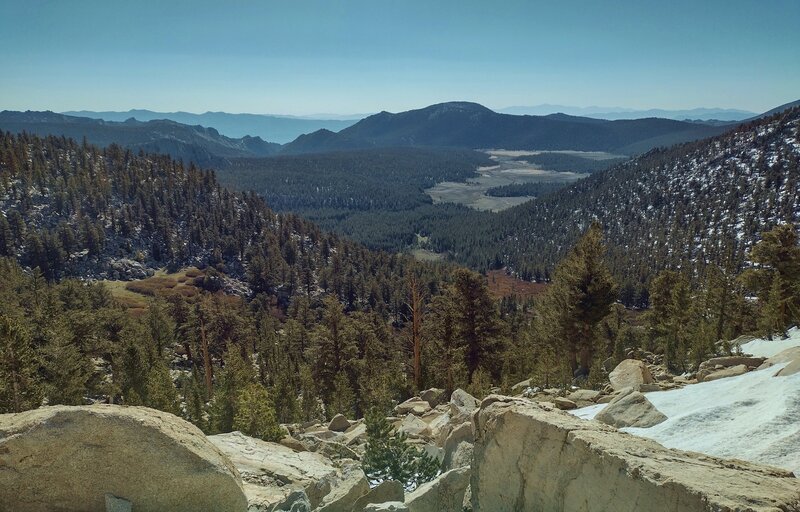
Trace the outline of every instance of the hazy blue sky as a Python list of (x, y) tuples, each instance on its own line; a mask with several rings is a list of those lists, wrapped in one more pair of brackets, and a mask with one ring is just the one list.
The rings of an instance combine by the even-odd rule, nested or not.
[(174, 110), (306, 114), (323, 112), (348, 113), (403, 110), (447, 100), (472, 100), (493, 108), (550, 103), (580, 106), (596, 105), (647, 108), (727, 107), (760, 111), (800, 98), (800, 0), (693, 0), (479, 1), (351, 0), (221, 1), (188, 0), (72, 1), (0, 0), (0, 109)]

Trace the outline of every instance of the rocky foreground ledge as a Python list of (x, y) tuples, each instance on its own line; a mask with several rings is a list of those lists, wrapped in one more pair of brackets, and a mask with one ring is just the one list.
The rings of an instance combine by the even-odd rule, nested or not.
[(627, 434), (595, 421), (585, 421), (558, 410), (516, 398), (494, 395), (484, 399), (474, 417), (475, 443), (471, 482), (473, 510), (477, 512), (548, 511), (592, 512), (669, 512), (800, 511), (800, 484), (790, 471), (734, 460), (721, 459), (697, 453), (668, 449), (653, 441)]
[[(624, 433), (595, 421), (582, 420), (557, 409), (522, 398), (491, 395), (479, 403), (459, 389), (436, 416), (437, 425), (449, 432), (442, 447), (444, 474), (406, 495), (398, 482), (386, 482), (371, 489), (358, 462), (350, 458), (331, 459), (321, 451), (307, 452), (301, 444), (289, 446), (257, 440), (235, 433), (207, 437), (192, 425), (172, 415), (146, 408), (113, 406), (45, 407), (24, 413), (0, 415), (0, 512), (62, 511), (67, 512), (211, 512), (309, 512), (351, 512), (373, 511), (444, 512), (564, 511), (575, 512), (691, 512), (800, 511), (800, 483), (790, 471), (665, 448), (655, 442)], [(364, 425), (351, 425), (355, 432)]]
[(125, 503), (133, 503), (133, 511), (190, 512), (240, 512), (248, 508), (239, 473), (233, 464), (197, 427), (171, 414), (142, 407), (96, 405), (79, 407), (59, 406), (45, 407), (17, 414), (0, 414), (0, 512), (90, 511), (125, 510)]

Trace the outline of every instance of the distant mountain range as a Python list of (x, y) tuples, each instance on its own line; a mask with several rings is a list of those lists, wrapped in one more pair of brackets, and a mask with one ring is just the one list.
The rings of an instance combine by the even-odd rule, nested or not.
[(245, 136), (240, 138), (231, 138), (221, 135), (216, 129), (199, 126), (191, 126), (167, 120), (113, 122), (48, 112), (25, 112), (1, 111), (0, 116), (0, 129), (17, 133), (24, 131), (41, 136), (51, 135), (62, 136), (80, 141), (85, 137), (89, 143), (105, 146), (115, 143), (135, 151), (167, 154), (187, 162), (192, 161), (201, 166), (214, 166), (229, 158), (265, 156), (279, 152), (281, 145), (265, 141), (258, 137)]
[(758, 113), (738, 109), (700, 108), (677, 110), (653, 109), (640, 110), (617, 107), (604, 107), (600, 106), (580, 107), (546, 104), (532, 106), (513, 106), (496, 110), (501, 113), (517, 115), (547, 115), (556, 113), (600, 119), (613, 120), (650, 118), (654, 117), (677, 120), (700, 120), (707, 121), (711, 120), (731, 122), (739, 121), (753, 117)]
[(240, 114), (221, 112), (207, 112), (200, 114), (185, 112), (158, 112), (147, 110), (130, 110), (125, 112), (113, 111), (98, 112), (92, 111), (77, 111), (63, 112), (67, 115), (121, 122), (134, 118), (140, 121), (161, 120), (165, 119), (188, 125), (199, 125), (213, 127), (226, 136), (237, 138), (248, 136), (258, 136), (265, 140), (282, 144), (293, 140), (300, 135), (322, 129), (338, 131), (353, 124), (364, 116), (359, 115), (347, 116), (330, 115), (330, 117), (265, 115), (244, 113)]
[[(256, 124), (277, 121), (295, 124), (295, 129), (320, 123), (339, 123), (339, 132), (324, 128), (302, 135), (283, 145), (251, 135), (233, 137), (221, 134), (217, 125), (212, 128), (163, 119), (114, 121), (47, 112), (0, 112), (0, 130), (70, 137), (79, 141), (84, 138), (100, 147), (115, 143), (133, 150), (165, 154), (206, 167), (220, 167), (232, 159), (270, 156), (276, 154), (300, 154), (375, 148), (428, 147), (471, 149), (552, 150), (604, 151), (624, 155), (641, 154), (651, 149), (715, 136), (733, 127), (737, 123), (683, 121), (655, 118), (613, 121), (559, 114), (540, 116), (501, 114), (475, 103), (448, 102), (399, 113), (380, 112), (358, 121), (313, 120), (244, 114), (209, 113), (199, 115), (182, 113), (190, 120), (204, 119), (211, 122), (227, 123), (229, 130), (244, 134), (248, 121)], [(161, 113), (146, 111), (129, 111), (118, 116), (158, 117)], [(773, 109), (770, 113), (785, 110), (796, 102)], [(93, 113), (112, 117), (113, 113)]]
[(282, 153), (308, 153), (376, 147), (427, 146), (479, 149), (498, 148), (517, 150), (567, 150), (606, 151), (623, 154), (641, 153), (655, 147), (695, 140), (723, 133), (728, 127), (663, 119), (644, 119), (611, 121), (557, 114), (545, 116), (523, 116), (497, 113), (479, 104), (466, 102), (450, 102), (395, 114), (384, 112), (370, 116), (336, 133), (323, 129), (300, 137), (283, 147)]

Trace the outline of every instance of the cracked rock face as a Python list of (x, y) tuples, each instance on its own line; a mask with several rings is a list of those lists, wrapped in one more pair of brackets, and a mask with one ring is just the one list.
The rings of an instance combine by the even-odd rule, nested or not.
[(725, 460), (696, 453), (667, 449), (653, 441), (629, 435), (595, 421), (585, 421), (558, 410), (542, 407), (525, 400), (491, 396), (485, 399), (475, 417), (475, 451), (471, 481), (472, 503), (474, 512), (496, 512), (528, 510), (583, 512), (725, 512), (744, 511), (771, 512), (800, 510), (800, 485), (791, 473), (780, 469), (732, 460)]
[(0, 510), (19, 512), (50, 510), (69, 512), (105, 511), (107, 500), (118, 510), (127, 502), (136, 512), (195, 512), (199, 510), (213, 510), (223, 512), (242, 512), (248, 508), (239, 473), (229, 459), (208, 440), (198, 428), (174, 415), (142, 407), (124, 407), (108, 405), (74, 407), (60, 406), (45, 407), (17, 414), (0, 414)]
[(289, 510), (284, 506), (295, 491), (303, 491), (311, 508), (327, 506), (327, 510), (349, 509), (354, 501), (370, 489), (365, 476), (358, 466), (353, 464), (338, 467), (329, 459), (317, 453), (309, 452), (297, 452), (282, 445), (248, 437), (238, 432), (210, 436), (209, 440), (231, 459), (242, 475), (245, 493), (251, 510)]

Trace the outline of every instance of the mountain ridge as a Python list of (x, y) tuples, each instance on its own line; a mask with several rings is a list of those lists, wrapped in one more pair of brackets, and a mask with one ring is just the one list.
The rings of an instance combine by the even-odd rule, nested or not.
[(290, 116), (266, 114), (232, 113), (217, 111), (207, 111), (201, 114), (181, 111), (171, 112), (161, 112), (144, 109), (133, 109), (126, 111), (70, 111), (62, 113), (67, 115), (121, 122), (131, 117), (141, 121), (161, 120), (165, 119), (189, 125), (213, 126), (223, 135), (233, 138), (240, 138), (246, 136), (258, 136), (265, 140), (282, 144), (292, 141), (300, 135), (324, 128), (337, 131), (353, 124), (364, 116), (345, 116), (341, 118), (323, 118), (299, 116)]
[(564, 113), (570, 115), (588, 117), (607, 120), (636, 119), (655, 117), (677, 120), (690, 120), (735, 122), (754, 117), (758, 113), (740, 109), (712, 108), (701, 107), (688, 109), (640, 109), (596, 106), (580, 107), (551, 104), (543, 104), (530, 106), (518, 105), (497, 109), (497, 112), (518, 115), (546, 115), (554, 113)]
[(122, 122), (100, 120), (66, 115), (47, 111), (41, 112), (33, 111), (17, 112), (8, 110), (0, 112), (0, 129), (18, 133), (23, 131), (41, 136), (56, 135), (79, 140), (86, 138), (88, 142), (101, 146), (118, 144), (134, 151), (168, 154), (174, 158), (193, 162), (201, 166), (219, 165), (227, 158), (270, 155), (278, 152), (280, 145), (256, 137), (246, 136), (236, 139), (221, 135), (217, 129), (198, 125), (192, 126), (169, 120), (154, 120), (145, 122), (129, 119)]
[(376, 147), (423, 146), (456, 147), (474, 149), (500, 148), (505, 149), (531, 149), (603, 151), (617, 152), (642, 149), (636, 145), (653, 138), (660, 143), (684, 142), (723, 133), (725, 127), (654, 118), (650, 119), (609, 121), (558, 114), (543, 116), (519, 116), (497, 113), (480, 104), (469, 102), (447, 102), (394, 114), (385, 111), (368, 117), (336, 133), (316, 132), (302, 136), (282, 148), (282, 153), (299, 153)]

